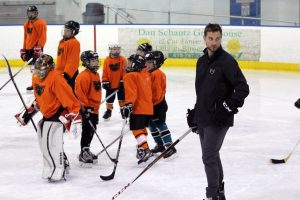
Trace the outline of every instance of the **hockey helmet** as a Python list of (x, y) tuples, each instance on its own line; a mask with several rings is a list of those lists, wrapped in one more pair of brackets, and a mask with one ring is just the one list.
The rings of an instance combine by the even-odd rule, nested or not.
[(36, 61), (34, 67), (35, 65), (35, 70), (34, 74), (40, 79), (44, 79), (48, 74), (49, 71), (53, 69), (54, 69), (55, 65), (53, 61), (53, 57), (47, 54), (42, 54)]
[(80, 28), (80, 24), (78, 22), (71, 20), (69, 21), (67, 21), (64, 25), (65, 28), (72, 30), (72, 32), (73, 36), (77, 35), (79, 32)]
[[(83, 66), (89, 69), (90, 71), (95, 72), (99, 69), (99, 60), (98, 60), (99, 58), (98, 53), (90, 50), (82, 52), (80, 57), (82, 62)], [(91, 64), (90, 66), (92, 58), (93, 59), (94, 59), (98, 61), (98, 64), (96, 65), (91, 66)]]
[(38, 16), (38, 10), (36, 6), (34, 5), (30, 6), (27, 8), (27, 16), (29, 20), (33, 20), (37, 18)]
[(109, 47), (109, 52), (110, 56), (114, 57), (118, 57), (120, 55), (121, 51), (121, 46), (118, 44), (110, 44)]
[(128, 65), (126, 69), (126, 72), (140, 72), (144, 67), (145, 69), (145, 58), (139, 55), (135, 54), (131, 55), (128, 59)]
[(146, 53), (152, 51), (152, 46), (148, 43), (142, 43), (144, 44), (140, 44), (137, 49), (137, 54), (144, 56), (145, 56)]
[(147, 61), (153, 61), (153, 67), (149, 69), (148, 68), (148, 72), (152, 72), (157, 69), (161, 67), (164, 63), (164, 62), (166, 59), (164, 58), (164, 54), (160, 51), (152, 51), (154, 52), (150, 52), (145, 55), (146, 62)]

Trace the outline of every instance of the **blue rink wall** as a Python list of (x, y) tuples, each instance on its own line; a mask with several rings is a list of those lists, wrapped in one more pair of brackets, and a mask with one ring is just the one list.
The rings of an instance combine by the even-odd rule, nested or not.
[[(88, 50), (96, 50), (99, 54), (102, 61), (108, 54), (108, 44), (117, 43), (122, 46), (122, 54), (126, 57), (135, 52), (136, 47), (141, 43), (146, 42), (151, 43), (154, 49), (163, 51), (167, 59), (164, 67), (195, 67), (197, 59), (201, 55), (205, 45), (203, 38), (204, 25), (95, 25), (81, 25), (80, 33), (76, 36), (81, 44), (81, 51)], [(300, 40), (296, 37), (300, 35), (300, 28), (290, 27), (254, 27), (232, 26), (223, 26), (223, 32), (222, 47), (237, 59), (242, 69), (284, 71), (299, 72), (299, 68), (300, 58), (299, 54), (300, 50)], [(19, 57), (19, 51), (23, 45), (23, 26), (19, 25), (11, 25), (9, 26), (0, 26), (0, 54), (6, 56), (13, 67), (19, 67), (23, 65), (23, 61)], [(49, 54), (56, 58), (58, 44), (61, 37), (62, 25), (47, 25), (47, 41), (43, 52)], [(0, 61), (0, 67), (5, 67), (5, 63), (1, 56)]]

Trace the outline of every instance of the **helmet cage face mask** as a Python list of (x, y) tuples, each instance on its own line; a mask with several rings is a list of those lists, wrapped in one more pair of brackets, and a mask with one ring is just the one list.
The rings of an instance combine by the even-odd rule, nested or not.
[[(64, 39), (68, 39), (72, 37), (77, 35), (79, 32), (80, 28), (80, 24), (78, 22), (71, 20), (67, 22), (64, 25), (62, 35)], [(71, 31), (71, 35), (69, 34), (65, 34), (66, 30), (67, 32), (66, 28), (67, 29)]]
[(43, 79), (47, 76), (50, 70), (54, 69), (55, 63), (54, 65), (53, 59), (50, 55), (44, 54), (42, 54), (36, 61), (34, 67), (35, 67), (35, 71), (34, 73), (38, 78), (42, 80)]
[(145, 59), (148, 61), (153, 61), (153, 67), (149, 68), (148, 71), (148, 72), (152, 72), (161, 67), (166, 59), (164, 57), (163, 53), (160, 51), (155, 51), (151, 52), (145, 55)]
[(98, 71), (99, 67), (99, 58), (98, 53), (95, 52), (90, 50), (91, 51), (86, 51), (82, 52), (81, 56), (81, 60), (84, 67), (85, 67), (91, 71), (94, 72)]
[(145, 60), (142, 56), (135, 54), (137, 55), (131, 55), (128, 59), (128, 65), (126, 69), (126, 72), (140, 72), (144, 67), (145, 69)]
[(61, 35), (65, 41), (66, 40), (67, 40), (73, 37), (74, 36), (72, 32), (74, 32), (72, 30), (67, 28), (64, 26), (63, 28), (62, 26)]
[(93, 72), (97, 72), (98, 71), (100, 67), (99, 68), (99, 63), (100, 63), (98, 58), (94, 58), (90, 59), (90, 60), (89, 64), (87, 68), (91, 71)]
[(120, 56), (121, 50), (121, 46), (118, 44), (110, 44), (109, 47), (109, 53), (111, 57), (116, 57)]
[(27, 9), (27, 16), (28, 20), (35, 20), (38, 16), (38, 10), (36, 6), (29, 6)]

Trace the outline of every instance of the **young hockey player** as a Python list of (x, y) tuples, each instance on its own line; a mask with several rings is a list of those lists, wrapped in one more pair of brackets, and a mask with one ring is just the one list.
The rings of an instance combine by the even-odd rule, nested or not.
[(123, 109), (123, 113), (126, 118), (130, 116), (130, 129), (135, 137), (137, 141), (137, 152), (136, 156), (138, 160), (138, 164), (140, 164), (147, 161), (152, 155), (148, 145), (147, 138), (147, 132), (146, 128), (149, 122), (150, 118), (153, 113), (152, 93), (151, 88), (151, 79), (149, 73), (145, 72), (142, 72), (142, 70), (146, 70), (145, 65), (145, 60), (142, 56), (136, 55), (131, 55), (128, 59), (128, 66), (126, 69), (127, 74), (124, 78), (125, 96), (125, 102), (126, 104)]
[[(82, 167), (91, 167), (93, 163), (97, 163), (97, 156), (93, 154), (90, 150), (90, 146), (94, 133), (94, 127), (96, 130), (99, 118), (98, 115), (101, 99), (101, 83), (99, 73), (98, 75), (99, 63), (98, 54), (93, 51), (84, 51), (81, 55), (81, 59), (83, 66), (87, 68), (79, 74), (76, 79), (75, 89), (75, 93), (81, 104), (82, 126), (81, 144), (80, 142), (81, 152), (79, 156), (79, 161)], [(90, 122), (92, 123), (93, 127), (91, 127)]]
[[(104, 61), (103, 71), (102, 78), (102, 86), (106, 91), (106, 97), (110, 95), (115, 91), (118, 89), (119, 91), (117, 92), (120, 109), (124, 106), (124, 100), (125, 96), (124, 92), (123, 79), (124, 70), (126, 69), (127, 65), (126, 59), (122, 56), (120, 55), (121, 51), (121, 47), (117, 44), (113, 44), (109, 46), (109, 55)], [(116, 95), (112, 95), (106, 102), (108, 103), (106, 105), (107, 109), (104, 114), (103, 117), (105, 120), (109, 120), (112, 114), (113, 105), (115, 98)], [(124, 116), (121, 117), (124, 118)]]
[[(150, 53), (147, 53), (145, 56), (147, 69), (150, 74), (151, 78), (152, 86), (152, 97), (154, 108), (154, 113), (149, 123), (148, 127), (153, 137), (156, 144), (155, 148), (151, 150), (153, 154), (160, 153), (162, 152), (172, 144), (171, 134), (167, 126), (166, 122), (166, 113), (168, 109), (167, 103), (165, 99), (166, 89), (166, 75), (159, 69), (163, 64), (165, 60), (162, 51), (154, 51)], [(171, 156), (176, 153), (176, 148), (172, 147), (163, 158), (167, 158)]]
[(80, 43), (75, 37), (79, 32), (80, 27), (79, 23), (72, 20), (65, 23), (63, 31), (63, 39), (60, 40), (58, 48), (57, 57), (57, 64), (55, 69), (61, 74), (63, 75), (67, 82), (72, 88), (74, 92), (75, 82), (75, 80), (78, 74), (79, 63), (80, 55)]
[(30, 106), (18, 120), (23, 120), (24, 126), (35, 113), (39, 109), (44, 117), (39, 121), (37, 129), (38, 140), (43, 157), (43, 167), (42, 178), (48, 179), (50, 181), (59, 181), (65, 178), (65, 174), (67, 162), (63, 147), (63, 134), (66, 129), (74, 134), (80, 134), (81, 130), (81, 117), (79, 113), (80, 108), (80, 104), (73, 93), (71, 88), (57, 71), (53, 70), (55, 65), (51, 56), (43, 53), (37, 60), (35, 64), (35, 71), (31, 81), (34, 88), (34, 94), (36, 98), (36, 102)]
[(144, 43), (140, 45), (139, 45), (136, 51), (137, 56), (138, 55), (142, 55), (141, 56), (145, 57), (145, 56), (147, 53), (152, 51), (152, 46), (148, 43)]
[[(24, 26), (24, 34), (23, 47), (20, 51), (20, 56), (23, 61), (28, 61), (32, 58), (34, 59), (29, 63), (31, 72), (32, 74), (34, 71), (34, 64), (36, 60), (40, 55), (42, 52), (46, 42), (47, 29), (47, 25), (45, 20), (38, 18), (38, 11), (37, 7), (33, 5), (34, 6), (29, 6), (27, 9), (27, 17), (29, 19), (25, 21)], [(33, 86), (30, 86), (25, 89), (29, 91), (33, 90)]]

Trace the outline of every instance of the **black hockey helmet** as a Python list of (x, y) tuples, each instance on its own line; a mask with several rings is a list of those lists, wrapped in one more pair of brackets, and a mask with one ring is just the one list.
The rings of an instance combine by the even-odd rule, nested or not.
[[(27, 16), (29, 20), (33, 20), (37, 18), (38, 16), (38, 10), (36, 6), (34, 5), (30, 6), (27, 8)], [(30, 15), (29, 17), (28, 13), (30, 12), (34, 12), (35, 14), (34, 15)]]
[(163, 65), (165, 60), (164, 55), (161, 51), (152, 51), (154, 52), (150, 52), (145, 55), (145, 57), (146, 61), (151, 60), (149, 61), (153, 61), (153, 68), (149, 69), (148, 72), (151, 72), (159, 68)]
[(142, 43), (144, 44), (140, 44), (137, 49), (137, 51), (142, 51), (148, 53), (146, 52), (152, 51), (152, 45), (151, 45), (148, 43)]
[(80, 24), (78, 22), (71, 20), (69, 21), (67, 21), (64, 25), (64, 27), (73, 31), (73, 36), (77, 35), (79, 32), (80, 28)]
[(145, 62), (146, 62), (145, 58), (139, 55), (135, 54), (131, 55), (128, 59), (128, 65), (126, 69), (126, 72), (140, 72), (144, 67), (145, 69)]
[(34, 11), (38, 12), (38, 10), (36, 6), (35, 5), (31, 5), (33, 6), (29, 6), (27, 9), (27, 12), (31, 12)]
[(47, 54), (42, 54), (36, 61), (34, 67), (35, 65), (35, 72), (34, 74), (40, 79), (44, 79), (47, 75), (50, 70), (54, 69), (55, 65), (52, 56), (51, 56)]
[(90, 66), (90, 60), (93, 59), (99, 59), (99, 57), (98, 53), (90, 50), (82, 52), (80, 57), (82, 62), (82, 65), (92, 71), (95, 72), (99, 69), (99, 66)]

